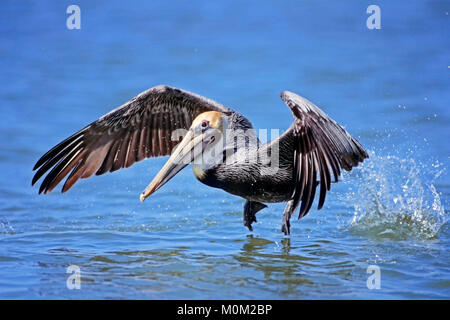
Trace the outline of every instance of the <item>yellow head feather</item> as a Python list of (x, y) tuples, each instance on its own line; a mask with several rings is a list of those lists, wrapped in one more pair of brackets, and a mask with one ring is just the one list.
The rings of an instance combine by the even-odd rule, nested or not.
[(209, 125), (212, 127), (222, 131), (222, 113), (217, 111), (208, 111), (200, 114), (196, 117), (192, 123), (191, 127), (193, 128), (199, 125), (203, 120), (209, 121)]

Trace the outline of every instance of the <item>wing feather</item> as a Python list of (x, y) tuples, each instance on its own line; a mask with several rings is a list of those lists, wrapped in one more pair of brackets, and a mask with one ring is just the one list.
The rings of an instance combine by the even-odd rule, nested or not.
[(316, 187), (320, 184), (318, 209), (322, 208), (325, 201), (326, 193), (331, 187), (331, 170), (334, 176), (334, 182), (337, 182), (341, 173), (341, 169), (350, 170), (369, 156), (358, 141), (354, 138), (341, 126), (310, 101), (294, 93), (286, 91), (281, 94), (282, 99), (292, 111), (294, 118), (294, 124), (278, 139), (278, 143), (290, 144), (283, 148), (294, 148), (292, 163), (294, 170), (294, 190), (292, 196), (295, 209), (301, 201), (299, 213), (299, 219), (305, 216), (310, 211), (316, 192)]
[(32, 180), (32, 186), (47, 172), (38, 192), (50, 193), (67, 175), (69, 175), (61, 191), (65, 192), (71, 188), (78, 179), (90, 177), (94, 174), (98, 175), (129, 167), (134, 163), (150, 157), (169, 155), (177, 142), (171, 139), (172, 131), (178, 129), (189, 129), (193, 119), (201, 113), (208, 111), (233, 112), (230, 109), (214, 101), (193, 93), (172, 87), (162, 85), (150, 89), (140, 94), (116, 109), (108, 113), (55, 146), (42, 156), (36, 163), (33, 170), (37, 170)]

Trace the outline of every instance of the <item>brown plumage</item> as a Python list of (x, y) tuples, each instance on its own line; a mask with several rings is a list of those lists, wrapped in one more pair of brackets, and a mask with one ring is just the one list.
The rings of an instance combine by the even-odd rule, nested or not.
[[(263, 145), (256, 139), (236, 139), (228, 132), (235, 131), (245, 135), (253, 130), (251, 123), (243, 116), (214, 101), (190, 92), (166, 86), (157, 86), (142, 93), (118, 108), (110, 112), (58, 144), (39, 159), (34, 168), (36, 172), (32, 181), (33, 185), (48, 171), (39, 189), (39, 193), (49, 193), (68, 175), (61, 192), (69, 190), (79, 179), (127, 168), (136, 162), (151, 157), (171, 155), (167, 163), (141, 195), (141, 201), (158, 189), (189, 163), (211, 150), (221, 140), (223, 152), (218, 154), (213, 165), (193, 163), (194, 175), (203, 183), (242, 197), (247, 200), (244, 209), (244, 225), (252, 230), (251, 224), (256, 221), (256, 213), (267, 206), (261, 202), (287, 202), (282, 221), (282, 232), (290, 234), (290, 218), (300, 203), (299, 220), (308, 213), (313, 203), (317, 186), (320, 185), (318, 209), (322, 208), (332, 182), (337, 182), (342, 169), (349, 171), (368, 156), (361, 144), (342, 127), (311, 102), (295, 93), (286, 91), (281, 94), (281, 98), (291, 110), (294, 117), (292, 126), (278, 138)], [(275, 150), (279, 151), (278, 157), (279, 163), (277, 172), (273, 175), (264, 174), (272, 163), (260, 160), (267, 154), (275, 154)], [(177, 129), (183, 129), (187, 133), (179, 143)], [(196, 154), (193, 143), (201, 147), (201, 154)], [(244, 151), (247, 159), (241, 159)]]
[(229, 112), (230, 110), (218, 103), (190, 92), (166, 86), (157, 86), (142, 93), (121, 106), (105, 115), (60, 143), (50, 150), (39, 159), (33, 169), (38, 169), (32, 181), (33, 186), (50, 168), (54, 167), (45, 178), (40, 187), (39, 192), (47, 194), (52, 191), (71, 170), (72, 171), (63, 187), (62, 192), (69, 190), (78, 179), (115, 171), (121, 168), (127, 168), (136, 162), (151, 157), (170, 155), (178, 141), (172, 141), (172, 131), (178, 129), (188, 130), (193, 120), (200, 114), (206, 111), (212, 111)]
[[(357, 140), (351, 137), (349, 133), (310, 101), (293, 93), (285, 91), (281, 95), (282, 100), (288, 105), (294, 116), (294, 123), (287, 133), (294, 137), (294, 170), (293, 170), (295, 185), (292, 200), (295, 209), (301, 200), (299, 215), (299, 220), (308, 213), (314, 200), (317, 184), (320, 184), (320, 192), (318, 210), (322, 208), (325, 200), (326, 192), (330, 190), (331, 184), (331, 168), (334, 178), (334, 182), (338, 182), (338, 177), (341, 173), (340, 168), (349, 171), (359, 163), (368, 158), (368, 154)], [(319, 174), (319, 182), (315, 179)]]

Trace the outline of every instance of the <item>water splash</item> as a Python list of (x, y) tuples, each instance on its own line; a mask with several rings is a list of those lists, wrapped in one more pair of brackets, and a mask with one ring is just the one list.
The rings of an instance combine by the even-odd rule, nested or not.
[(15, 234), (15, 230), (14, 229), (7, 220), (0, 220), (0, 234)]
[(442, 164), (438, 162), (430, 164), (422, 163), (411, 157), (405, 158), (390, 155), (384, 156), (379, 156), (372, 152), (369, 160), (357, 171), (356, 186), (353, 176), (351, 191), (345, 195), (345, 199), (354, 209), (354, 215), (346, 228), (351, 232), (359, 235), (394, 240), (417, 239), (431, 239), (436, 238), (443, 225), (447, 222), (448, 218), (441, 200), (441, 194), (436, 190), (435, 181), (446, 171)]

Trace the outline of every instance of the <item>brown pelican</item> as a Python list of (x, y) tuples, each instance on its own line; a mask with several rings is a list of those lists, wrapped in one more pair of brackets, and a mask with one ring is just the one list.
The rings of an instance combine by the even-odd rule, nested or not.
[(168, 161), (140, 195), (141, 202), (166, 183), (188, 164), (193, 163), (193, 171), (196, 178), (208, 186), (219, 188), (245, 199), (243, 223), (251, 231), (257, 212), (266, 207), (264, 203), (287, 202), (283, 215), (281, 231), (290, 234), (290, 217), (301, 202), (298, 219), (305, 216), (311, 208), (316, 191), (316, 187), (320, 184), (318, 211), (324, 205), (326, 192), (330, 190), (332, 179), (337, 182), (342, 169), (349, 171), (368, 156), (361, 144), (342, 127), (311, 102), (295, 93), (285, 91), (281, 93), (281, 98), (291, 110), (294, 118), (292, 125), (281, 136), (266, 143), (260, 142), (250, 122), (242, 115), (214, 101), (193, 93), (161, 84), (144, 92), (80, 130), (51, 149), (38, 160), (33, 170), (37, 170), (32, 180), (32, 186), (49, 170), (40, 187), (39, 192), (49, 193), (68, 175), (61, 192), (69, 190), (78, 179), (106, 173), (129, 167), (134, 163), (150, 157), (170, 155)]

